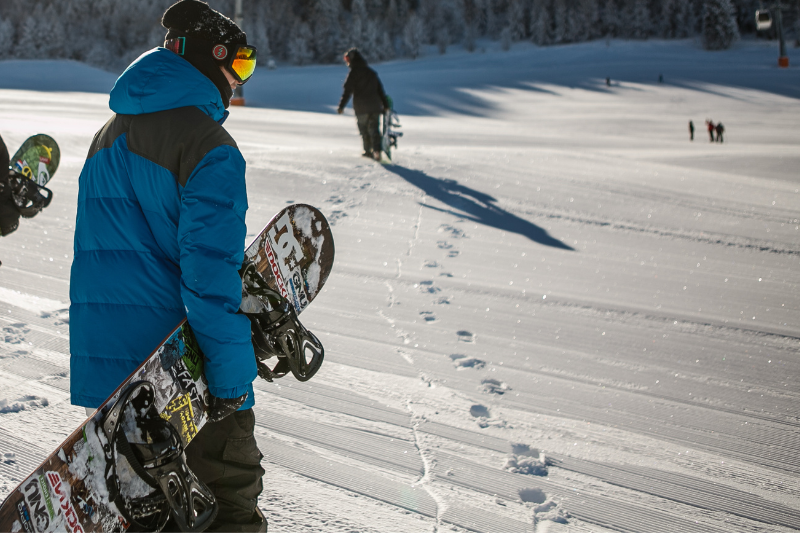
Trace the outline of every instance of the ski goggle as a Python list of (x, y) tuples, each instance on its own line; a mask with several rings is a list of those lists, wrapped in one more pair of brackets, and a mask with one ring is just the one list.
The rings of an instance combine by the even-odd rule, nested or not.
[(257, 50), (254, 46), (246, 45), (240, 45), (225, 64), (226, 69), (233, 74), (236, 80), (243, 84), (253, 75), (256, 65)]
[[(215, 44), (212, 48), (212, 55), (240, 84), (244, 84), (253, 75), (256, 65), (257, 50), (255, 46), (247, 45), (235, 45)], [(179, 55), (184, 56), (186, 51), (187, 42), (185, 37), (180, 37), (171, 39), (165, 41), (164, 47)], [(208, 46), (208, 44), (196, 39), (190, 42), (202, 46)], [(235, 50), (231, 51), (234, 46)]]

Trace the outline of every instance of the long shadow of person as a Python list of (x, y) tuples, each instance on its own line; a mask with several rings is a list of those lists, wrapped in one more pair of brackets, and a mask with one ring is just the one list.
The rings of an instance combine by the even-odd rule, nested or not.
[(481, 224), (522, 235), (539, 244), (572, 251), (575, 249), (551, 236), (542, 228), (494, 205), (496, 199), (489, 195), (462, 185), (454, 180), (431, 177), (421, 171), (405, 168), (398, 165), (386, 165), (386, 170), (396, 174), (431, 197), (451, 207), (453, 209), (444, 209), (425, 204), (428, 208), (468, 219)]

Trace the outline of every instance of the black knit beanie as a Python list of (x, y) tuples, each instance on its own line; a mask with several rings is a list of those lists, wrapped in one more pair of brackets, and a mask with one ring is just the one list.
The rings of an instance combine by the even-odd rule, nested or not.
[[(225, 108), (228, 108), (232, 92), (229, 82), (219, 68), (225, 62), (218, 59), (219, 53), (218, 45), (247, 45), (246, 35), (233, 21), (217, 11), (213, 10), (207, 3), (197, 0), (182, 0), (169, 7), (164, 14), (161, 23), (168, 30), (164, 41), (181, 37), (186, 38), (182, 56), (213, 82), (220, 92)], [(224, 57), (236, 51), (227, 46)]]

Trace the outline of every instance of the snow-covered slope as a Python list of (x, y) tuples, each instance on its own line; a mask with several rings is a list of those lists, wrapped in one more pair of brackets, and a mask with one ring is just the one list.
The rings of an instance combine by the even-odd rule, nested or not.
[[(257, 430), (267, 472), (262, 502), (272, 532), (573, 531), (787, 531), (800, 528), (800, 386), (800, 268), (800, 68), (777, 69), (775, 46), (747, 41), (724, 53), (701, 52), (692, 42), (609, 42), (539, 49), (520, 44), (509, 52), (455, 53), (375, 66), (401, 114), (404, 134), (393, 166), (362, 160), (354, 119), (334, 114), (346, 69), (336, 66), (260, 70), (245, 90), (249, 107), (233, 109), (227, 125), (248, 161), (249, 232), (252, 236), (285, 203), (306, 202), (320, 207), (334, 225), (338, 261), (325, 289), (302, 320), (326, 344), (327, 360), (314, 380), (256, 384)], [(36, 81), (36, 63), (0, 62), (0, 133), (12, 150), (31, 133), (50, 132), (62, 146), (62, 166), (52, 183), (56, 198), (48, 209), (0, 242), (0, 441), (0, 497), (6, 494), (85, 417), (68, 403), (68, 291), (78, 174), (93, 134), (109, 117), (106, 94), (114, 76), (73, 63), (47, 64), (49, 72), (72, 73), (68, 82)], [(726, 124), (725, 143), (709, 143), (703, 123), (706, 117)], [(691, 118), (698, 130), (690, 143), (686, 124)]]

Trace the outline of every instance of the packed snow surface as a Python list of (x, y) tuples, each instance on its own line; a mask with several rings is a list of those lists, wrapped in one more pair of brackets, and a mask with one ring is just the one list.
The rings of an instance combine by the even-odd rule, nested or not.
[[(352, 112), (334, 113), (347, 69), (341, 65), (260, 69), (244, 89), (248, 107), (233, 108), (226, 125), (247, 160), (249, 242), (275, 212), (291, 202), (317, 205), (333, 225), (337, 264), (323, 289), (300, 319), (326, 346), (326, 363), (311, 382), (256, 382), (257, 435), (267, 470), (261, 502), (272, 532), (509, 532), (620, 531), (653, 532), (791, 531), (800, 528), (800, 264), (800, 68), (778, 69), (776, 43), (743, 41), (727, 52), (706, 52), (694, 41), (612, 41), (544, 48), (519, 43), (506, 53), (485, 42), (472, 54), (460, 50), (374, 65), (396, 104), (404, 133), (391, 166), (364, 159)], [(79, 173), (93, 135), (111, 116), (106, 102), (116, 75), (71, 62), (0, 61), (0, 133), (12, 151), (32, 133), (48, 133), (58, 140), (62, 153), (51, 206), (0, 242), (0, 406), (0, 496), (5, 496), (86, 417), (83, 409), (69, 404), (68, 292)], [(725, 124), (724, 143), (709, 143), (705, 118)], [(800, 63), (796, 50), (789, 49), (791, 65)], [(688, 120), (696, 127), (694, 142), (689, 139)]]

